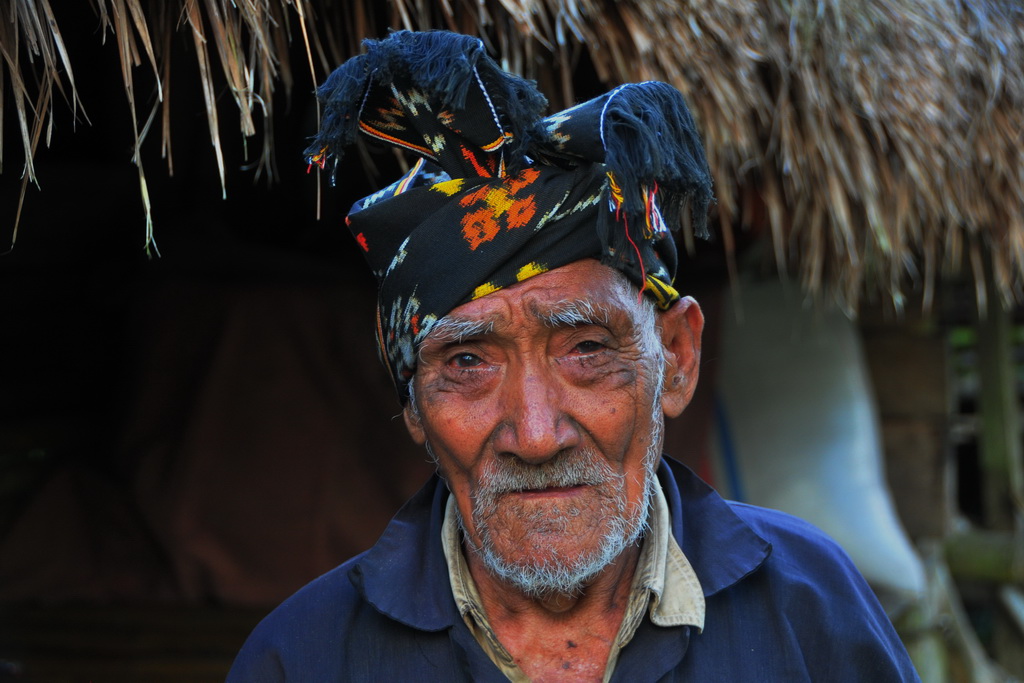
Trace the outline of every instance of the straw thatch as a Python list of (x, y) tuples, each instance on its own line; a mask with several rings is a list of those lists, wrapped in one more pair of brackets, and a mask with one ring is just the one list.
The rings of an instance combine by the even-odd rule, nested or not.
[[(995, 283), (1006, 302), (1024, 299), (1024, 9), (1006, 1), (878, 0), (481, 0), (474, 2), (391, 0), (391, 26), (398, 28), (445, 28), (482, 34), (510, 69), (545, 78), (570, 99), (574, 66), (584, 52), (606, 83), (653, 78), (670, 81), (686, 93), (703, 130), (716, 185), (723, 244), (730, 250), (737, 229), (767, 227), (779, 267), (798, 273), (808, 292), (834, 292), (852, 311), (863, 291), (882, 290), (900, 307), (909, 289), (922, 289), (927, 306), (944, 266), (968, 265), (983, 284), (982, 265), (990, 255)], [(160, 127), (161, 151), (172, 166), (167, 90), (171, 34), (190, 31), (194, 42), (195, 62), (174, 67), (195, 70), (204, 86), (211, 138), (224, 179), (219, 137), (238, 127), (245, 137), (270, 128), (254, 121), (272, 117), (275, 87), (321, 80), (329, 69), (354, 52), (361, 36), (381, 34), (375, 2), (304, 0), (92, 0), (105, 34), (113, 35), (121, 60), (121, 75), (135, 124), (136, 164), (148, 214), (146, 183), (139, 148), (154, 125)], [(48, 0), (2, 0), (0, 89), (10, 91), (21, 134), (26, 181), (33, 178), (32, 157), (60, 99), (84, 118), (74, 81), (74, 57), (65, 50), (60, 19)], [(156, 105), (138, 108), (151, 94), (136, 92), (132, 74), (146, 69), (159, 85)], [(226, 82), (235, 106), (230, 123), (214, 94)], [(257, 167), (274, 172), (271, 139), (263, 139)], [(289, 63), (290, 43), (304, 46), (305, 64)]]

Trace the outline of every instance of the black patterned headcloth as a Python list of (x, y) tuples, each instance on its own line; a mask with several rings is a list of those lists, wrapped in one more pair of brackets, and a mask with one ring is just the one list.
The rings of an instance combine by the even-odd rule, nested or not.
[(415, 152), (420, 158), (411, 171), (389, 186), (355, 203), (346, 221), (379, 281), (378, 342), (403, 402), (416, 365), (418, 346), (441, 317), (460, 305), (540, 273), (589, 257), (621, 271), (664, 310), (681, 297), (673, 287), (678, 254), (670, 234), (690, 212), (695, 233), (705, 237), (707, 208), (712, 198), (711, 180), (700, 139), (681, 93), (663, 82), (625, 84), (596, 99), (544, 118), (545, 99), (533, 83), (505, 72), (486, 53), (480, 39), (452, 33), (400, 31), (381, 41), (366, 40), (366, 53), (349, 60), (333, 72), (317, 93), (324, 110), (321, 129), (307, 151), (309, 161), (334, 173), (345, 149), (360, 133)]

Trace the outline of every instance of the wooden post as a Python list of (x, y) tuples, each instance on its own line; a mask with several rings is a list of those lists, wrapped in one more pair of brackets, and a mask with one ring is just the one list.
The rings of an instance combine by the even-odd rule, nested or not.
[(1021, 478), (1021, 437), (1013, 358), (1012, 315), (1001, 304), (989, 266), (986, 277), (989, 294), (984, 318), (978, 322), (978, 364), (980, 384), (979, 413), (981, 420), (981, 430), (979, 435), (984, 519), (986, 528), (1008, 530), (1014, 528), (1014, 507), (1015, 489), (1019, 489)]

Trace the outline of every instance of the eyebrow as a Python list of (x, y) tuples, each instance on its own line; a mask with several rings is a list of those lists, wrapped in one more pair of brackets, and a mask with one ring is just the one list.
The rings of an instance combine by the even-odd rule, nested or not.
[(609, 312), (605, 307), (596, 305), (592, 301), (583, 299), (558, 302), (551, 306), (542, 308), (535, 305), (530, 307), (529, 311), (531, 315), (548, 327), (554, 328), (561, 327), (575, 327), (594, 324), (607, 325), (609, 320)]
[(468, 338), (492, 333), (496, 323), (495, 319), (472, 320), (453, 316), (444, 316), (435, 323), (428, 334), (427, 339), (445, 343), (460, 343)]

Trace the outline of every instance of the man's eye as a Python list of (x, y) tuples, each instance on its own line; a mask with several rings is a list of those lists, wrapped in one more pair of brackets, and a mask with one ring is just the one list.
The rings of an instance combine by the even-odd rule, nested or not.
[(449, 362), (452, 366), (459, 368), (472, 368), (477, 367), (483, 364), (483, 360), (477, 355), (470, 353), (461, 353), (452, 357)]
[(590, 354), (598, 352), (606, 347), (600, 342), (592, 340), (587, 340), (579, 343), (575, 346), (574, 350), (579, 353), (584, 354)]

